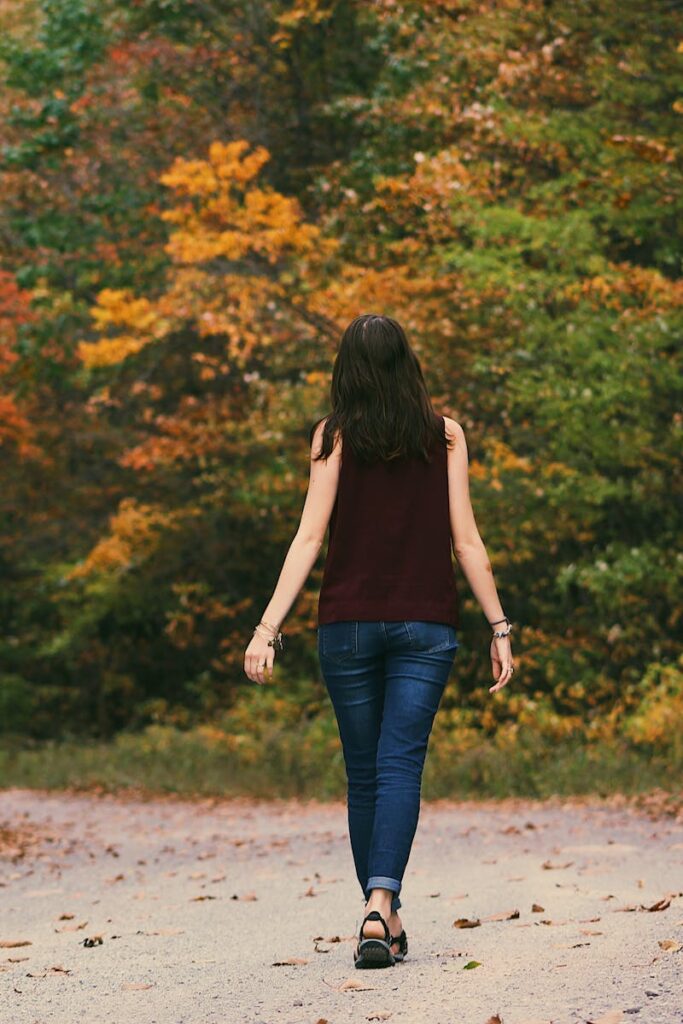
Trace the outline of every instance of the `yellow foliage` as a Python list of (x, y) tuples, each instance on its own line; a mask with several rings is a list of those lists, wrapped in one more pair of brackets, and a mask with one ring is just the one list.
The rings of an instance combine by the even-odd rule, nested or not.
[(330, 18), (332, 14), (332, 8), (321, 6), (320, 0), (299, 0), (290, 9), (278, 15), (275, 19), (280, 29), (270, 37), (270, 42), (284, 49), (292, 45), (293, 33), (300, 24), (307, 21), (314, 25)]
[(113, 338), (104, 338), (92, 343), (80, 342), (78, 346), (78, 353), (81, 360), (88, 369), (115, 365), (121, 362), (129, 356), (135, 354), (148, 344), (149, 339), (142, 337), (136, 337), (129, 335), (121, 335)]
[(645, 694), (643, 701), (637, 710), (626, 722), (623, 729), (624, 735), (636, 743), (649, 744), (657, 746), (667, 746), (676, 741), (680, 743), (683, 736), (683, 655), (676, 664), (652, 666), (643, 679), (642, 688)]
[(135, 298), (131, 291), (127, 289), (104, 289), (99, 293), (97, 304), (92, 311), (93, 318), (98, 327), (102, 328), (112, 325), (118, 326), (123, 325), (147, 332), (153, 329), (157, 318), (151, 302), (145, 298)]
[(178, 226), (166, 248), (175, 263), (195, 264), (221, 258), (233, 261), (242, 259), (249, 253), (255, 253), (275, 264), (286, 249), (302, 254), (310, 250), (320, 237), (320, 229), (303, 221), (298, 199), (285, 196), (268, 187), (246, 187), (270, 157), (265, 147), (256, 147), (252, 153), (246, 153), (249, 145), (244, 139), (225, 144), (214, 141), (209, 148), (209, 157), (207, 161), (177, 159), (170, 170), (159, 180), (180, 195), (193, 198), (195, 202), (180, 205), (164, 213), (162, 218)]
[[(272, 340), (270, 332), (264, 329), (264, 319), (272, 319), (279, 303), (297, 299), (297, 274), (308, 274), (310, 288), (314, 261), (323, 260), (340, 246), (337, 239), (323, 238), (318, 226), (305, 222), (297, 199), (283, 195), (268, 186), (251, 185), (270, 155), (262, 145), (249, 151), (249, 143), (242, 139), (226, 143), (216, 141), (210, 144), (206, 161), (178, 158), (159, 180), (176, 194), (177, 203), (161, 216), (175, 226), (165, 247), (175, 265), (169, 274), (167, 290), (155, 300), (135, 297), (129, 290), (103, 289), (91, 314), (98, 329), (120, 329), (122, 333), (79, 345), (79, 357), (88, 368), (114, 365), (181, 327), (190, 326), (200, 338), (218, 335), (226, 338), (226, 355), (238, 364), (246, 362), (257, 345), (268, 345)], [(290, 271), (287, 261), (298, 257), (295, 272)], [(216, 374), (210, 366), (202, 372), (205, 378)], [(279, 275), (266, 268), (283, 265)]]
[(89, 368), (115, 365), (139, 351), (151, 341), (163, 337), (168, 331), (169, 323), (154, 304), (145, 298), (136, 298), (130, 290), (103, 289), (98, 296), (96, 305), (90, 311), (98, 328), (125, 327), (130, 333), (102, 338), (95, 342), (80, 342), (78, 349), (79, 355), (85, 366)]
[(158, 506), (138, 504), (135, 499), (128, 498), (121, 501), (117, 512), (110, 520), (110, 533), (96, 544), (84, 561), (80, 563), (67, 575), (68, 579), (81, 578), (127, 570), (138, 559), (151, 553), (158, 543), (161, 530), (173, 525), (175, 517), (173, 513), (164, 511)]

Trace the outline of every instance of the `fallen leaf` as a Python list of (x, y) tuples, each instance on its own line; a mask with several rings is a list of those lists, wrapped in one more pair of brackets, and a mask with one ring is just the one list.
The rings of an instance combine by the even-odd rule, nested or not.
[(14, 958), (8, 957), (7, 959), (9, 963), (18, 963), (27, 961), (31, 958), (27, 957), (22, 957)]
[(501, 1017), (497, 1013), (490, 1017), (486, 1024), (503, 1024)]
[(272, 962), (271, 966), (279, 966), (302, 965), (309, 963), (309, 959), (305, 958), (297, 957), (291, 957), (284, 960)]
[(347, 979), (336, 989), (339, 991), (358, 991), (373, 990), (373, 987), (365, 984), (362, 981), (354, 979)]
[(580, 929), (580, 934), (588, 936), (598, 936), (604, 934), (602, 931), (586, 929)]
[(641, 909), (652, 912), (667, 910), (671, 903), (671, 897), (666, 896), (649, 906), (641, 905)]
[(88, 922), (87, 920), (82, 922), (72, 922), (67, 924), (60, 928), (56, 928), (54, 929), (56, 933), (71, 932), (81, 930), (87, 926)]
[(326, 890), (315, 891), (315, 890), (312, 884), (302, 895), (304, 897), (315, 897), (319, 895), (319, 892), (322, 892)]
[(571, 861), (562, 863), (553, 863), (547, 859), (542, 865), (542, 868), (547, 870), (556, 869), (564, 869), (570, 866), (575, 862)]
[(70, 920), (74, 919), (75, 915), (75, 914), (64, 913), (59, 916), (57, 920)]
[(69, 974), (73, 972), (69, 969), (67, 969), (60, 965), (56, 965), (45, 969), (42, 973), (36, 974), (29, 972), (26, 973), (26, 977), (35, 978), (44, 978), (51, 974), (60, 973)]
[(453, 923), (453, 927), (462, 929), (467, 928), (472, 928), (480, 926), (481, 921), (478, 919), (457, 918)]
[(658, 944), (662, 950), (673, 952), (677, 952), (683, 949), (683, 945), (682, 943), (672, 939), (667, 939), (663, 940), (659, 940)]
[(213, 895), (206, 894), (202, 894), (194, 897), (189, 900), (192, 901), (199, 901), (214, 900), (218, 898)]
[(474, 960), (472, 960), (463, 966), (463, 970), (470, 970), (482, 965), (481, 963)]
[(230, 898), (234, 900), (250, 901), (254, 901), (258, 899), (257, 895), (253, 892), (250, 892), (240, 896), (234, 893)]
[(544, 912), (545, 908), (539, 904), (535, 903), (533, 903), (531, 908), (532, 912), (536, 913), (540, 912)]
[(15, 948), (25, 946), (32, 944), (31, 940), (0, 940), (0, 948)]
[(519, 918), (520, 914), (519, 909), (514, 909), (507, 911), (501, 912), (482, 918), (481, 921), (488, 922), (508, 920)]

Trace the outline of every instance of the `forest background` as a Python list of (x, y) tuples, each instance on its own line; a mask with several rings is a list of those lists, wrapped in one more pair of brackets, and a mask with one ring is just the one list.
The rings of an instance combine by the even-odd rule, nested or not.
[(514, 633), (514, 683), (490, 696), (489, 628), (462, 575), (461, 645), (433, 735), (424, 791), (429, 795), (670, 788), (683, 766), (681, 386), (681, 131), (683, 112), (681, 23), (675, 2), (637, 2), (302, 0), (250, 4), (204, 0), (0, 0), (0, 426), (1, 494), (0, 770), (4, 783), (138, 785), (185, 791), (340, 794), (344, 765), (314, 648), (322, 556), (289, 616), (272, 686), (256, 687), (243, 673), (243, 655), (297, 526), (308, 480), (308, 428), (327, 411), (331, 367), (342, 327), (356, 314), (376, 310), (400, 319), (420, 359), (436, 409), (462, 423), (469, 443), (472, 502)]

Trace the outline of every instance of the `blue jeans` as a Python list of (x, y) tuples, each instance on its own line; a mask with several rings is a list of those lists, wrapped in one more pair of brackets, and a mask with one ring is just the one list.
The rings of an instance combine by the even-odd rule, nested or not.
[(374, 887), (393, 891), (392, 912), (401, 906), (399, 895), (419, 816), (422, 772), (432, 725), (460, 643), (453, 625), (427, 621), (362, 621), (348, 620), (318, 625), (318, 652), (322, 675), (333, 705), (339, 729), (348, 783), (348, 824), (356, 873), (366, 900)]

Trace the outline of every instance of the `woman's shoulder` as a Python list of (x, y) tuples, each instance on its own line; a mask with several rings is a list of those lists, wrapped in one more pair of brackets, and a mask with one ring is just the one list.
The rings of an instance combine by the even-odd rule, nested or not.
[(322, 436), (326, 423), (329, 418), (330, 414), (327, 414), (318, 418), (312, 425), (309, 430), (309, 442), (312, 443), (314, 438)]
[[(327, 422), (330, 418), (332, 414), (326, 414), (315, 421), (309, 432), (309, 444), (316, 447), (319, 451), (322, 446), (322, 438)], [(342, 441), (341, 430), (336, 429), (333, 447), (341, 451), (342, 445)]]
[(443, 418), (445, 426), (446, 437), (449, 442), (456, 442), (464, 437), (464, 432), (462, 427), (459, 422), (452, 418), (444, 415)]

